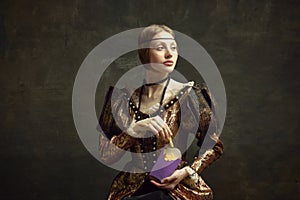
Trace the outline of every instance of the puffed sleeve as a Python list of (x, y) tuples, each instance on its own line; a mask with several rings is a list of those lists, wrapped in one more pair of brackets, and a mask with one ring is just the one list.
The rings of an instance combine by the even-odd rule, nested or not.
[(128, 150), (131, 146), (135, 144), (136, 140), (125, 132), (125, 131), (131, 122), (130, 114), (128, 108), (128, 102), (127, 98), (128, 94), (124, 91), (113, 87), (110, 87), (107, 93), (99, 121), (99, 124), (96, 129), (100, 132), (99, 136), (99, 155), (101, 160), (106, 163), (110, 164), (115, 162), (119, 160), (121, 156), (123, 156), (125, 152), (124, 150)]
[[(193, 92), (188, 96), (187, 96), (185, 105), (189, 111), (187, 118), (186, 123), (190, 123), (185, 126), (194, 126), (195, 123), (199, 127), (196, 127), (197, 131), (196, 132), (197, 145), (199, 146), (199, 150), (204, 150), (204, 153), (197, 153), (191, 167), (199, 174), (213, 162), (221, 156), (223, 152), (223, 145), (221, 141), (218, 137), (219, 133), (218, 122), (215, 116), (214, 110), (217, 110), (215, 102), (210, 93), (206, 85), (202, 84), (196, 84), (193, 88)], [(203, 143), (205, 140), (205, 144), (210, 143), (213, 148), (206, 149), (206, 147), (203, 147)]]

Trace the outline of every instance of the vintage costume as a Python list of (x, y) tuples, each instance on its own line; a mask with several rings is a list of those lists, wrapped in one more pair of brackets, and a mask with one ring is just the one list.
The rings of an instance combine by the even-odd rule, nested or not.
[[(132, 95), (125, 89), (119, 89), (111, 87), (106, 96), (106, 98), (99, 122), (101, 128), (106, 136), (100, 134), (99, 154), (101, 159), (107, 163), (112, 163), (121, 158), (123, 151), (108, 144), (113, 143), (118, 147), (125, 150), (136, 153), (132, 155), (132, 162), (127, 163), (125, 171), (137, 172), (136, 173), (120, 172), (116, 177), (112, 183), (108, 198), (110, 200), (121, 200), (129, 196), (134, 195), (141, 186), (147, 179), (149, 173), (142, 172), (145, 170), (150, 169), (158, 155), (153, 152), (164, 147), (168, 143), (161, 139), (158, 139), (154, 136), (146, 138), (135, 138), (124, 132), (133, 119), (138, 120), (144, 119), (158, 114), (165, 120), (174, 135), (174, 144), (184, 149), (184, 145), (186, 145), (186, 134), (189, 130), (196, 129), (196, 137), (198, 140), (198, 146), (201, 146), (210, 123), (214, 128), (213, 132), (217, 134), (218, 130), (217, 123), (211, 108), (213, 102), (206, 86), (197, 84), (195, 85), (187, 84), (171, 99), (162, 105), (164, 109), (158, 111), (150, 116), (146, 113), (141, 112), (137, 109), (139, 102), (140, 88), (134, 91)], [(200, 176), (202, 171), (221, 156), (223, 152), (223, 147), (222, 143), (218, 138), (214, 138), (212, 133), (206, 136), (211, 138), (215, 144), (213, 148), (208, 150), (200, 156), (196, 157), (190, 166), (200, 175), (197, 181), (192, 180), (189, 176), (184, 179), (172, 190), (166, 191), (171, 198), (178, 200), (188, 199), (191, 200), (213, 199), (212, 191)], [(183, 154), (181, 163), (178, 168), (184, 167), (187, 163), (185, 160), (185, 154)], [(191, 86), (194, 92), (190, 92)], [(176, 137), (178, 132), (182, 133)]]

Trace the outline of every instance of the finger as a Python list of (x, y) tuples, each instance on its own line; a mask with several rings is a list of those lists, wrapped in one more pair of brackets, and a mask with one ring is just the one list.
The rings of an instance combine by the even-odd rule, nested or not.
[(164, 130), (167, 135), (167, 137), (173, 136), (173, 134), (167, 123), (166, 124), (160, 116), (157, 116), (156, 121), (157, 119), (157, 123), (161, 124), (159, 125), (165, 128), (165, 130)]
[(152, 120), (151, 123), (156, 129), (158, 132), (162, 130), (163, 127), (158, 124), (155, 120)]
[(166, 184), (164, 183), (169, 183), (169, 184), (177, 180), (177, 177), (175, 177), (169, 176), (171, 177), (167, 177), (162, 180), (161, 183)]
[(169, 190), (173, 190), (175, 188), (176, 184), (173, 184), (169, 185), (163, 188)]
[(151, 183), (160, 188), (166, 188), (167, 186), (167, 184), (162, 184), (157, 182), (153, 180), (150, 180)]
[(154, 116), (154, 120), (162, 127), (166, 126), (165, 125), (165, 123), (163, 119), (158, 115), (155, 117)]
[(163, 127), (158, 124), (157, 121), (153, 119), (152, 121), (151, 119), (151, 124), (157, 131), (156, 137), (157, 136), (161, 135), (161, 130), (162, 132)]
[(157, 116), (153, 118), (156, 123), (161, 127), (162, 127), (161, 131), (159, 131), (159, 135), (166, 141), (168, 141), (168, 138), (172, 136), (172, 133), (169, 127), (168, 126), (163, 120), (160, 116)]
[(163, 138), (163, 133), (164, 135), (163, 130), (162, 130), (158, 132), (157, 138)]
[(160, 132), (162, 128), (157, 125), (158, 124), (152, 123), (151, 122), (151, 126), (153, 126), (156, 131), (157, 132), (153, 132), (155, 136), (159, 137), (160, 133)]
[(165, 128), (164, 126), (167, 138), (167, 140), (169, 143), (170, 139), (172, 139), (173, 134), (168, 125), (166, 124)]
[(167, 132), (169, 137), (172, 137), (173, 135), (173, 134), (169, 126), (165, 123)]
[(169, 138), (171, 138), (170, 134), (165, 126), (164, 129), (163, 128), (165, 135), (164, 141), (165, 140), (167, 142), (169, 142)]
[(164, 129), (166, 133), (167, 141), (169, 141), (169, 138), (172, 138), (172, 133), (169, 127), (168, 126), (164, 127), (166, 129)]
[(159, 134), (158, 130), (151, 124), (149, 124), (148, 127), (148, 129), (154, 133), (154, 134), (158, 136)]
[(163, 137), (163, 139), (166, 141), (168, 141), (169, 135), (166, 127), (163, 128), (163, 134), (164, 132)]

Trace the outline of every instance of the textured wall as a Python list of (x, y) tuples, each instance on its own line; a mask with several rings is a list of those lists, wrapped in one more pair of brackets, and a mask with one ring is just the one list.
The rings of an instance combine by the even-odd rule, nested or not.
[[(83, 146), (74, 127), (71, 106), (72, 87), (78, 69), (83, 60), (94, 47), (108, 37), (122, 31), (155, 23), (164, 23), (175, 29), (192, 37), (204, 46), (218, 66), (225, 84), (228, 100), (228, 112), (225, 126), (221, 137), (225, 144), (225, 153), (221, 159), (204, 172), (204, 176), (208, 183), (214, 190), (216, 200), (281, 199), (300, 199), (299, 119), (299, 49), (300, 34), (299, 17), (299, 1), (293, 0), (282, 1), (270, 0), (231, 0), (181, 1), (177, 0), (157, 1), (86, 1), (82, 0), (68, 1), (1, 0), (0, 5), (0, 97), (1, 157), (0, 174), (1, 180), (0, 199), (104, 199), (112, 179), (117, 172), (101, 164), (91, 156)], [(105, 87), (109, 84), (103, 80)]]

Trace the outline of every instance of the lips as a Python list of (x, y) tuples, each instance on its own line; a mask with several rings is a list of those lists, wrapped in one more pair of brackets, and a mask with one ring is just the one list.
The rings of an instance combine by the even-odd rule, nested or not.
[(166, 61), (162, 63), (167, 66), (172, 66), (174, 62), (172, 61)]

